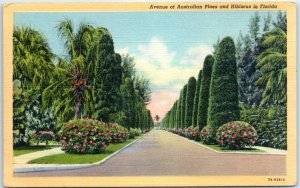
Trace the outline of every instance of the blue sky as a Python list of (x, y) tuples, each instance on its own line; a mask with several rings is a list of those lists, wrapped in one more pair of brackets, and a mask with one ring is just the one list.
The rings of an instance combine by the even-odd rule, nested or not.
[[(88, 12), (72, 13), (15, 13), (15, 25), (20, 26), (29, 26), (34, 28), (43, 34), (46, 38), (53, 52), (59, 55), (64, 55), (63, 42), (58, 38), (56, 26), (59, 22), (67, 18), (72, 20), (76, 27), (81, 22), (82, 22), (109, 29), (113, 37), (116, 52), (123, 54), (127, 53), (135, 58), (136, 67), (139, 74), (149, 78), (151, 83), (152, 95), (152, 102), (148, 105), (153, 113), (163, 115), (178, 96), (181, 88), (187, 81), (189, 77), (193, 76), (197, 77), (198, 72), (202, 68), (204, 57), (213, 52), (213, 45), (219, 37), (221, 39), (226, 36), (230, 36), (236, 40), (240, 32), (245, 35), (248, 31), (249, 19), (254, 15), (254, 11), (215, 12), (106, 12), (92, 13)], [(269, 12), (263, 11), (258, 11), (261, 18), (261, 23), (263, 23), (263, 18)], [(274, 20), (276, 16), (276, 12), (270, 12)]]

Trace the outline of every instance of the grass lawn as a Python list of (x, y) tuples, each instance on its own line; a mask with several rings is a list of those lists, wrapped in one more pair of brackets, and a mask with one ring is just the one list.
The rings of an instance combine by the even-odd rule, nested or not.
[(54, 148), (56, 146), (20, 146), (13, 149), (13, 156), (17, 156), (25, 154), (34, 152), (39, 151), (50, 149)]
[(221, 147), (217, 144), (213, 144), (209, 145), (202, 143), (204, 142), (198, 142), (200, 143), (208, 147), (209, 147), (214, 150), (222, 152), (266, 152), (264, 151), (259, 149), (253, 148), (247, 148), (236, 150), (229, 149), (225, 149)]
[(100, 161), (118, 150), (119, 150), (128, 144), (141, 137), (142, 136), (140, 136), (133, 139), (129, 139), (125, 142), (123, 143), (111, 144), (106, 148), (105, 152), (98, 154), (68, 154), (70, 153), (59, 154), (48, 156), (43, 157), (29, 161), (28, 163), (31, 164), (89, 164), (94, 163)]

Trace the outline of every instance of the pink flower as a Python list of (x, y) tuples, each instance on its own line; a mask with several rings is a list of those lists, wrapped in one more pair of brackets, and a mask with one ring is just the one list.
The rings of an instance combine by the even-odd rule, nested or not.
[(235, 138), (233, 139), (237, 138), (237, 134), (235, 132), (232, 136), (232, 138)]
[(226, 138), (227, 136), (227, 134), (223, 134), (225, 135), (222, 137)]
[(66, 147), (67, 145), (66, 141), (65, 143), (64, 141), (63, 146)]
[(82, 134), (81, 132), (80, 132), (76, 135), (80, 137)]
[(72, 124), (72, 128), (76, 127), (76, 124)]
[(63, 140), (66, 140), (66, 137), (63, 137)]

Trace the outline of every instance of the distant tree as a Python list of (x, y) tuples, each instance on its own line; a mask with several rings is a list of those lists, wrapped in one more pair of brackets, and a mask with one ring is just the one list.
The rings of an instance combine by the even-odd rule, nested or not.
[(148, 79), (144, 77), (136, 77), (135, 80), (135, 88), (137, 89), (138, 93), (138, 94), (146, 105), (147, 104), (151, 101), (151, 96), (150, 83), (149, 79)]
[(155, 119), (157, 123), (159, 122), (160, 118), (160, 116), (159, 115), (155, 115), (154, 119)]
[(196, 88), (196, 81), (195, 77), (191, 77), (188, 82), (186, 95), (185, 118), (185, 127), (188, 127), (192, 125), (193, 108), (195, 92)]
[(195, 127), (199, 124), (197, 124), (198, 118), (197, 113), (198, 115), (198, 108), (199, 100), (201, 85), (202, 74), (202, 70), (200, 70), (198, 74), (198, 78), (196, 88), (194, 99), (193, 109), (192, 124), (193, 127)]
[(215, 61), (213, 68), (210, 89), (210, 95), (208, 113), (208, 126), (212, 128), (215, 132), (217, 128), (225, 123), (236, 120), (239, 120), (240, 116), (240, 110), (239, 110), (237, 74), (236, 56), (235, 45), (233, 39), (229, 37), (225, 37), (220, 43), (216, 54)]
[(268, 12), (267, 16), (264, 17), (264, 21), (263, 32), (269, 32), (270, 30), (271, 23), (272, 17), (270, 12)]
[(214, 57), (211, 55), (207, 55), (209, 56), (206, 56), (204, 63), (202, 75), (201, 88), (199, 96), (199, 101), (197, 119), (198, 120), (197, 124), (200, 130), (207, 125), (207, 114), (209, 103), (210, 90), (211, 76), (212, 71), (214, 62)]
[(277, 16), (276, 21), (273, 22), (273, 26), (276, 28), (280, 28), (282, 30), (286, 33), (287, 31), (287, 21), (286, 12), (280, 11), (277, 14)]

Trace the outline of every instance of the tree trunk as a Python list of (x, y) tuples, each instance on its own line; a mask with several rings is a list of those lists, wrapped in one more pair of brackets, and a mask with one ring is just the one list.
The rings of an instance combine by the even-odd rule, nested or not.
[(81, 104), (78, 100), (78, 102), (76, 102), (75, 107), (75, 119), (78, 119), (78, 117), (80, 110)]

